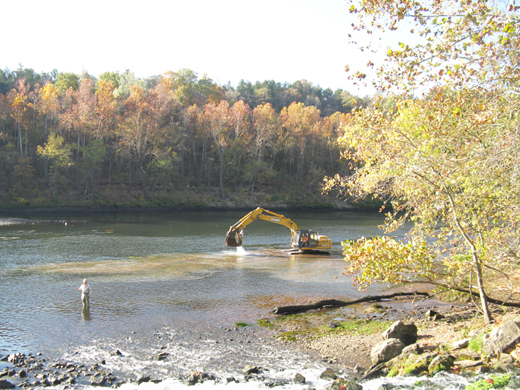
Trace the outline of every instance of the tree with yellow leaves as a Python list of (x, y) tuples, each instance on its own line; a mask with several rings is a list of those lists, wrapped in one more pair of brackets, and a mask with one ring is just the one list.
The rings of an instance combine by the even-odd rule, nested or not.
[(56, 134), (50, 134), (47, 142), (42, 148), (41, 144), (37, 146), (37, 154), (48, 162), (50, 166), (50, 170), (52, 177), (52, 185), (53, 189), (52, 198), (54, 200), (56, 196), (57, 181), (62, 170), (73, 165), (71, 154), (72, 152), (72, 147), (66, 144), (64, 138)]
[[(372, 107), (356, 112), (340, 140), (346, 157), (351, 161), (351, 175), (329, 179), (325, 188), (340, 188), (351, 196), (380, 198), (390, 208), (385, 225), (386, 232), (396, 231), (407, 219), (415, 223), (403, 243), (389, 238), (373, 238), (344, 243), (345, 258), (349, 264), (346, 271), (361, 288), (373, 283), (395, 283), (423, 280), (480, 296), (480, 308), (486, 320), (490, 321), (488, 297), (519, 303), (520, 296), (512, 281), (518, 277), (520, 208), (518, 204), (520, 193), (520, 157), (519, 110), (516, 94), (520, 85), (518, 19), (518, 7), (479, 1), (428, 2), (404, 0), (364, 0), (351, 6), (351, 11), (361, 17), (355, 29), (366, 32), (392, 32), (402, 25), (418, 36), (412, 43), (399, 43), (397, 48), (389, 48), (374, 84), (379, 88), (382, 97)], [(414, 90), (423, 93), (423, 98), (409, 99), (409, 93)], [(365, 73), (356, 73), (353, 78), (364, 79)]]

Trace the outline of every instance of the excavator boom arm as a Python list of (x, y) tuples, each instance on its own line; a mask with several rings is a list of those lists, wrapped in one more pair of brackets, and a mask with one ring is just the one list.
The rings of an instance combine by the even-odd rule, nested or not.
[(248, 225), (258, 219), (282, 225), (290, 229), (293, 237), (299, 229), (298, 225), (293, 221), (281, 215), (259, 207), (258, 208), (247, 214), (238, 221), (238, 222), (231, 226), (226, 235), (226, 245), (233, 247), (240, 246), (242, 242), (242, 230)]

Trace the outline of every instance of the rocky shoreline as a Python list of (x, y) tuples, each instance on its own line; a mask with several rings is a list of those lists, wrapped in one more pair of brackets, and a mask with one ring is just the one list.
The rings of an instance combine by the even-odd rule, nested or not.
[[(374, 377), (417, 376), (432, 376), (442, 371), (450, 373), (474, 376), (486, 374), (520, 373), (520, 309), (506, 310), (502, 307), (494, 307), (493, 312), (494, 323), (485, 324), (482, 317), (472, 304), (460, 304), (441, 307), (436, 306), (437, 302), (426, 299), (414, 309), (395, 313), (394, 305), (365, 305), (355, 313), (354, 317), (363, 317), (371, 321), (397, 320), (383, 332), (363, 335), (356, 332), (333, 332), (317, 337), (297, 336), (295, 341), (301, 349), (314, 351), (326, 362), (345, 368), (351, 378), (361, 381)], [(331, 322), (326, 325), (334, 328), (338, 323)], [(372, 314), (378, 312), (377, 317)]]
[[(373, 377), (421, 376), (432, 377), (440, 371), (477, 378), (487, 374), (519, 373), (520, 360), (520, 313), (517, 309), (505, 313), (502, 308), (494, 308), (494, 323), (486, 325), (476, 310), (469, 304), (439, 305), (437, 301), (425, 300), (419, 303), (408, 299), (399, 302), (385, 302), (381, 305), (367, 304), (344, 310), (322, 310), (318, 312), (290, 316), (286, 319), (271, 318), (265, 321), (272, 325), (270, 330), (263, 331), (265, 324), (249, 326), (250, 330), (236, 328), (223, 330), (215, 342), (222, 340), (223, 334), (230, 341), (244, 345), (248, 343), (269, 344), (275, 347), (281, 343), (287, 349), (308, 354), (328, 368), (321, 374), (320, 379), (330, 382), (329, 389), (340, 389), (361, 390), (365, 382)], [(123, 358), (121, 350), (115, 349), (104, 359), (86, 364), (73, 361), (49, 361), (41, 354), (14, 353), (0, 358), (0, 389), (52, 387), (69, 388), (89, 386), (115, 388), (127, 383), (139, 384), (147, 382), (161, 382), (166, 378), (144, 372), (130, 377), (110, 369), (106, 360)], [(192, 370), (175, 376), (174, 381), (189, 386), (209, 381), (219, 383), (259, 381), (265, 386), (272, 387), (296, 384), (308, 389), (305, 377), (299, 373), (289, 378), (281, 379), (272, 377), (267, 366), (249, 364), (245, 359), (242, 365), (234, 361), (237, 374), (220, 377), (209, 371)], [(366, 334), (359, 333), (359, 328), (348, 330), (341, 325), (349, 316), (368, 324), (372, 323), (393, 324), (382, 332)], [(165, 347), (146, 357), (150, 361), (169, 363), (171, 356)], [(302, 327), (312, 322), (320, 326), (324, 333), (318, 336)], [(508, 388), (520, 388), (517, 378), (512, 380)], [(405, 337), (396, 328), (407, 331)], [(284, 338), (289, 333), (293, 336)]]

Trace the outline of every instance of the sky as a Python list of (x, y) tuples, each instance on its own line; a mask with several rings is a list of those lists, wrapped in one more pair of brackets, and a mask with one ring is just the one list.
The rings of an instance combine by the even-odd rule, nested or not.
[(96, 77), (105, 71), (116, 72), (133, 71), (137, 77), (145, 78), (185, 68), (195, 71), (200, 79), (205, 74), (220, 85), (230, 82), (234, 87), (242, 80), (254, 82), (268, 80), (285, 83), (304, 79), (323, 88), (342, 89), (361, 96), (373, 93), (369, 87), (359, 89), (348, 80), (345, 66), (355, 64), (362, 67), (368, 60), (357, 48), (348, 45), (348, 35), (353, 19), (344, 0), (147, 0), (143, 1), (97, 0), (27, 0), (21, 1), (1, 0), (3, 32), (10, 32), (4, 37), (0, 51), (0, 68), (14, 70), (22, 66), (40, 72), (49, 72), (54, 69), (81, 74), (85, 71)]

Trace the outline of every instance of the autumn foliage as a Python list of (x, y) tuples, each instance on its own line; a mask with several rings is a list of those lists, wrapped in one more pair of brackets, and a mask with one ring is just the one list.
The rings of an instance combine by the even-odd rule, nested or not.
[[(325, 118), (318, 107), (294, 101), (285, 107), (278, 107), (282, 86), (276, 84), (259, 99), (254, 89), (248, 99), (254, 106), (244, 101), (238, 89), (219, 86), (206, 76), (199, 79), (194, 72), (185, 69), (178, 72), (168, 72), (157, 78), (146, 80), (136, 79), (132, 73), (104, 73), (96, 79), (86, 74), (82, 76), (66, 73), (44, 76), (22, 71), (19, 79), (0, 77), (0, 116), (0, 202), (7, 204), (41, 204), (64, 201), (74, 204), (100, 203), (105, 204), (135, 201), (157, 202), (167, 204), (200, 202), (204, 199), (222, 200), (259, 193), (266, 198), (282, 197), (289, 202), (305, 201), (305, 192), (313, 193), (318, 197), (323, 175), (343, 170), (346, 165), (340, 159), (340, 148), (336, 142), (341, 126), (348, 121), (350, 107), (341, 105), (342, 111)], [(298, 85), (307, 85), (310, 93), (323, 93), (311, 85), (299, 82), (294, 88), (285, 88), (285, 93), (296, 95)], [(333, 107), (326, 100), (316, 100), (326, 111)], [(248, 84), (241, 83), (243, 93)], [(187, 194), (181, 200), (178, 193)]]
[[(518, 305), (520, 301), (519, 263), (520, 182), (519, 178), (520, 152), (518, 91), (520, 86), (519, 67), (519, 7), (513, 2), (456, 1), (363, 0), (352, 2), (350, 10), (360, 18), (354, 29), (359, 33), (391, 33), (398, 30), (407, 31), (408, 42), (398, 42), (387, 50), (385, 60), (380, 64), (374, 84), (382, 94), (373, 106), (356, 112), (340, 139), (345, 157), (352, 162), (352, 171), (347, 176), (337, 175), (328, 181), (327, 189), (339, 189), (352, 197), (375, 197), (384, 202), (388, 213), (384, 229), (389, 233), (394, 232), (407, 221), (413, 224), (405, 240), (366, 238), (344, 244), (345, 258), (349, 264), (345, 271), (363, 288), (373, 283), (428, 282), (465, 293), (476, 302), (486, 320), (491, 321), (487, 298)], [(364, 80), (366, 73), (352, 73), (352, 79)]]

